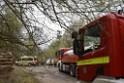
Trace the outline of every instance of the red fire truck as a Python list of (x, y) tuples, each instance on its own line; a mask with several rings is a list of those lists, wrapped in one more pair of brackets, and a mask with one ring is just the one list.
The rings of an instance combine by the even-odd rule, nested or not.
[(59, 71), (67, 72), (68, 73), (72, 76), (75, 76), (76, 74), (76, 63), (78, 60), (78, 56), (74, 55), (73, 50), (70, 48), (63, 48), (59, 49), (56, 53), (56, 55), (58, 58), (59, 59), (58, 64)]
[[(124, 83), (124, 44), (124, 17), (123, 15), (111, 13), (112, 14), (108, 14), (92, 22), (81, 28), (80, 28), (78, 32), (73, 32), (72, 37), (73, 38), (74, 38), (73, 46), (74, 54), (80, 57), (77, 63), (77, 79), (83, 81), (91, 82), (96, 83)], [(88, 49), (85, 49), (83, 48), (89, 45), (92, 45), (92, 47)]]

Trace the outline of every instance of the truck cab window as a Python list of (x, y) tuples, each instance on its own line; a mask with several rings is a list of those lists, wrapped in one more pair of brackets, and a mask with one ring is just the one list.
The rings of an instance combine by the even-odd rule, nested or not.
[(87, 52), (95, 50), (99, 48), (100, 46), (100, 28), (99, 24), (96, 24), (96, 25), (86, 28), (84, 32), (84, 52)]

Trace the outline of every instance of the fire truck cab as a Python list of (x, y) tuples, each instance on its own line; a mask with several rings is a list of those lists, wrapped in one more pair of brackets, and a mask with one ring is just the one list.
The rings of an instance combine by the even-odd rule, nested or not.
[(59, 71), (62, 71), (62, 57), (63, 57), (65, 52), (69, 50), (71, 48), (60, 48), (58, 51), (57, 49), (56, 56), (58, 60), (57, 61), (57, 66), (59, 69)]
[(65, 72), (70, 74), (71, 76), (75, 76), (76, 74), (76, 63), (78, 60), (78, 56), (74, 55), (73, 50), (70, 48), (62, 48), (58, 50), (56, 54), (58, 54), (56, 55), (62, 58), (59, 58), (58, 65), (59, 71)]
[[(74, 48), (74, 54), (80, 57), (77, 63), (77, 79), (79, 80), (96, 83), (118, 83), (117, 81), (124, 78), (124, 17), (123, 15), (115, 14), (108, 14), (94, 21), (79, 29), (79, 31), (72, 34), (72, 38), (74, 38), (73, 46)], [(85, 49), (83, 48), (89, 45), (92, 45), (92, 48), (88, 49)], [(118, 82), (120, 83), (124, 83), (124, 79), (122, 82)], [(99, 79), (97, 78), (100, 77)]]

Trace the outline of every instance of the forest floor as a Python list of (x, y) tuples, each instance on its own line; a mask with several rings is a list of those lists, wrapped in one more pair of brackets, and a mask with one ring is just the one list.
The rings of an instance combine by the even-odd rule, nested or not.
[(32, 74), (33, 77), (38, 80), (38, 83), (76, 83), (77, 81), (77, 79), (73, 77), (70, 76), (70, 75), (60, 72), (59, 72), (57, 67), (49, 66), (33, 66), (29, 67), (24, 67), (24, 70), (29, 73)]

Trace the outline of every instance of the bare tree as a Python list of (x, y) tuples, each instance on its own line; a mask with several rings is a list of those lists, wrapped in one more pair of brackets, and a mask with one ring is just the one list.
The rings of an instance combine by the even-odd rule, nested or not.
[[(8, 30), (8, 32), (12, 32), (10, 31), (12, 30), (10, 25), (7, 21), (7, 18), (4, 17), (5, 10), (3, 9), (8, 8), (15, 14), (15, 15), (20, 21), (23, 25), (22, 27), (24, 27), (27, 34), (25, 37), (24, 35), (19, 37), (14, 36), (14, 34), (7, 34), (8, 38), (5, 40), (8, 40), (10, 42), (22, 45), (30, 49), (29, 47), (31, 46), (35, 46), (39, 48), (39, 44), (40, 45), (44, 44), (52, 40), (55, 37), (51, 37), (49, 38), (47, 34), (44, 33), (44, 29), (47, 29), (51, 31), (49, 32), (54, 32), (54, 30), (49, 28), (50, 27), (45, 24), (44, 20), (40, 21), (42, 20), (39, 21), (35, 13), (38, 11), (42, 15), (46, 16), (47, 20), (48, 18), (54, 23), (59, 24), (61, 28), (63, 28), (68, 31), (71, 30), (70, 25), (76, 21), (80, 19), (86, 19), (86, 22), (84, 23), (88, 23), (97, 18), (96, 16), (98, 13), (100, 17), (101, 16), (107, 13), (113, 12), (117, 12), (118, 9), (123, 9), (124, 6), (123, 5), (124, 1), (122, 0), (114, 0), (110, 2), (109, 0), (70, 0), (1, 0), (0, 3), (0, 10), (3, 10), (0, 12), (0, 16), (2, 20), (6, 26)], [(31, 43), (27, 43), (26, 41), (31, 41)], [(0, 32), (1, 34), (5, 35), (5, 33)], [(12, 41), (12, 39), (16, 39), (16, 41)], [(1, 39), (3, 39), (2, 37)]]

